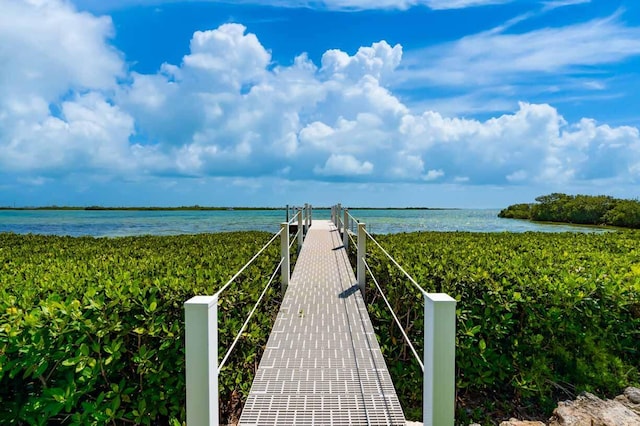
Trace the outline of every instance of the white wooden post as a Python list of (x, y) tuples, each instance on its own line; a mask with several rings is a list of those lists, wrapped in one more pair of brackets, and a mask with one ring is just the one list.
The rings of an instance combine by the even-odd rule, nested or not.
[(186, 397), (187, 425), (192, 426), (218, 426), (218, 343), (217, 320), (217, 296), (194, 296), (185, 303), (185, 346), (186, 368)]
[(358, 223), (357, 254), (357, 275), (358, 285), (360, 289), (361, 293), (364, 299), (365, 293), (366, 271), (364, 262), (364, 258), (366, 255), (366, 235), (365, 231), (366, 227), (365, 223)]
[(338, 229), (338, 233), (340, 229), (341, 216), (341, 205), (339, 202), (336, 207), (336, 226)]
[(304, 233), (306, 237), (306, 233), (307, 235), (309, 224), (308, 226), (309, 216), (309, 207), (308, 203), (305, 203), (304, 210)]
[(346, 251), (347, 249), (348, 251), (349, 240), (349, 236), (348, 232), (349, 227), (348, 226), (349, 220), (348, 209), (344, 209), (343, 228), (344, 233), (343, 234), (343, 245)]
[(423, 426), (454, 426), (455, 394), (455, 319), (456, 300), (444, 293), (424, 293), (424, 300), (424, 368), (423, 391)]
[(298, 211), (298, 253), (302, 249), (304, 232), (303, 225), (303, 210), (300, 208)]
[(286, 223), (281, 223), (281, 256), (283, 260), (281, 267), (281, 290), (283, 295), (284, 295), (288, 286), (290, 274), (290, 266), (289, 243), (289, 224), (285, 222)]

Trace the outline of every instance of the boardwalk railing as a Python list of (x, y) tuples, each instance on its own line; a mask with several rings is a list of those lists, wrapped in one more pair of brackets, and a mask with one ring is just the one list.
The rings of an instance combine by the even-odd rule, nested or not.
[[(444, 293), (427, 293), (386, 250), (368, 233), (365, 223), (360, 222), (338, 204), (331, 208), (331, 219), (337, 228), (343, 232), (343, 244), (346, 250), (351, 242), (357, 249), (357, 281), (363, 296), (366, 289), (366, 276), (368, 272), (394, 319), (423, 372), (423, 422), (425, 426), (443, 426), (454, 425), (455, 399), (455, 299)], [(422, 294), (424, 299), (424, 350), (422, 359), (409, 339), (366, 260), (367, 243), (368, 239), (377, 246), (384, 254)]]
[[(185, 303), (186, 400), (187, 422), (188, 426), (217, 426), (219, 422), (219, 403), (218, 378), (221, 371), (247, 326), (250, 320), (279, 271), (281, 276), (281, 289), (284, 295), (290, 276), (290, 249), (297, 240), (299, 250), (302, 245), (304, 236), (311, 225), (311, 206), (307, 204), (304, 208), (300, 208), (291, 220), (282, 223), (279, 231), (222, 287), (212, 296), (195, 296)], [(220, 363), (218, 363), (218, 301), (221, 295), (279, 236), (281, 240), (281, 253), (280, 260), (272, 273), (268, 282)], [(290, 225), (297, 224), (297, 232), (290, 241)], [(289, 214), (289, 209), (287, 205), (287, 219)]]

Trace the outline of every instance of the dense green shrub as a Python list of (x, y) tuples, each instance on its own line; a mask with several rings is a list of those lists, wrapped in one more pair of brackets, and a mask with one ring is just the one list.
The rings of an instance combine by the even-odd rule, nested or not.
[[(0, 424), (176, 424), (184, 421), (184, 301), (197, 294), (212, 294), (269, 239), (269, 234), (249, 232), (175, 237), (137, 237), (109, 239), (0, 235)], [(429, 291), (447, 292), (458, 300), (456, 349), (457, 355), (458, 421), (480, 420), (482, 415), (547, 414), (558, 399), (585, 389), (611, 396), (625, 385), (639, 382), (640, 351), (640, 233), (631, 231), (598, 235), (576, 234), (534, 234), (413, 233), (378, 237), (382, 245)], [(252, 383), (253, 374), (279, 305), (277, 285), (254, 320), (221, 376), (222, 421), (233, 418)], [(376, 292), (369, 285), (370, 313), (407, 417), (421, 418), (422, 375)], [(277, 243), (223, 296), (220, 306), (220, 347), (227, 348), (277, 262)], [(418, 349), (423, 345), (423, 312), (421, 296), (373, 245), (367, 258)]]
[[(446, 292), (458, 300), (456, 345), (457, 417), (460, 424), (468, 424), (470, 419), (481, 420), (483, 416), (540, 415), (548, 416), (557, 402), (584, 390), (610, 396), (616, 394), (626, 385), (640, 381), (640, 233), (630, 231), (600, 235), (573, 233), (556, 234), (534, 233), (517, 234), (419, 233), (378, 236), (379, 241), (428, 292)], [(373, 285), (369, 285), (370, 314), (405, 412), (409, 418), (421, 418), (422, 374)], [(423, 297), (375, 247), (371, 247), (368, 256), (373, 271), (387, 293), (403, 325), (419, 349), (423, 346)]]
[(615, 204), (613, 208), (608, 211), (604, 216), (605, 223), (615, 226), (634, 228), (640, 228), (640, 203), (632, 200), (618, 200)]
[(636, 200), (628, 200), (618, 199), (608, 196), (570, 195), (558, 193), (537, 197), (534, 204), (515, 204), (501, 210), (498, 216), (504, 218), (528, 219), (537, 221), (560, 222), (579, 224), (600, 225), (609, 225), (634, 228), (640, 228), (640, 202)]
[[(184, 336), (184, 302), (194, 295), (213, 294), (270, 238), (266, 233), (244, 232), (189, 236), (103, 239), (0, 234), (0, 424), (178, 424), (185, 419)], [(224, 421), (236, 414), (236, 401), (248, 393), (259, 357), (279, 305), (279, 290), (271, 288), (265, 305), (258, 312), (220, 377), (221, 407)], [(279, 249), (275, 243), (222, 297), (219, 306), (219, 335), (221, 351), (228, 347), (277, 263)]]
[(499, 212), (498, 216), (502, 218), (523, 219), (531, 219), (531, 212), (532, 204), (523, 203), (521, 204), (515, 204), (507, 207)]

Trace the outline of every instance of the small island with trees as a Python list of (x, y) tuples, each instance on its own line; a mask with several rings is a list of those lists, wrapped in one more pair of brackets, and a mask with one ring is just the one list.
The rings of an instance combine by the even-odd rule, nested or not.
[(588, 195), (569, 195), (561, 193), (553, 193), (549, 195), (540, 196), (535, 199), (536, 203), (525, 203), (512, 205), (500, 211), (499, 217), (506, 218), (522, 219), (545, 222), (556, 222), (592, 225), (604, 225), (631, 228), (640, 228), (640, 200), (619, 199), (603, 195), (594, 196)]

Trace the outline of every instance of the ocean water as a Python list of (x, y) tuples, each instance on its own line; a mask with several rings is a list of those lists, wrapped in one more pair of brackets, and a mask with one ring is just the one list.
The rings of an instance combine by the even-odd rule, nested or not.
[[(169, 235), (254, 230), (278, 232), (279, 224), (287, 219), (285, 209), (245, 211), (240, 210), (220, 211), (90, 211), (80, 210), (66, 211), (34, 210), (14, 211), (10, 210), (0, 211), (0, 232), (26, 233), (56, 235), (111, 237), (138, 235)], [(511, 232), (607, 232), (599, 228), (568, 225), (539, 224), (526, 221), (497, 218), (498, 210), (386, 210), (354, 210), (350, 211), (355, 218), (366, 223), (369, 232), (378, 234), (423, 231)], [(329, 210), (314, 210), (313, 217), (317, 219), (329, 219)]]

